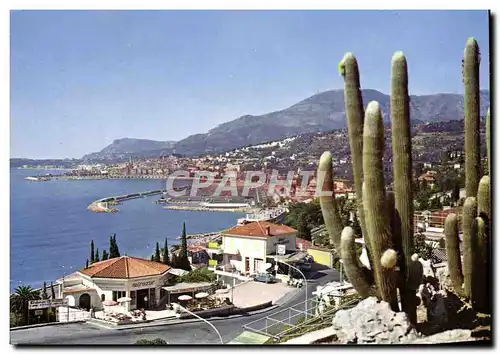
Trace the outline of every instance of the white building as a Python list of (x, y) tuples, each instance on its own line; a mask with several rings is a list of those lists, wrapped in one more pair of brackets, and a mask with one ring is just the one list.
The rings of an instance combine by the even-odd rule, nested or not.
[(240, 273), (247, 275), (266, 271), (266, 260), (268, 255), (276, 254), (277, 245), (284, 245), (287, 252), (296, 252), (296, 230), (285, 225), (281, 225), (263, 221), (254, 222), (236, 226), (221, 233), (222, 237), (222, 246), (224, 257), (223, 264), (231, 263)]
[(68, 299), (69, 306), (75, 306), (85, 309), (99, 310), (103, 308), (102, 302), (106, 300), (116, 301), (120, 298), (127, 297), (132, 299), (129, 305), (129, 309), (136, 309), (141, 308), (148, 309), (156, 306), (165, 295), (165, 291), (161, 288), (167, 283), (170, 267), (161, 263), (134, 257), (124, 256), (95, 263), (70, 275), (57, 280), (61, 290), (62, 297)]

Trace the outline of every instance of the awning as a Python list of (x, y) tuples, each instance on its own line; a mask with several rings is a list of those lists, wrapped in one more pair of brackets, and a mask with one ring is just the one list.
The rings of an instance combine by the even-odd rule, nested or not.
[(248, 331), (245, 331), (242, 333), (227, 344), (264, 344), (268, 342), (271, 337), (256, 333)]
[(206, 248), (206, 252), (210, 254), (223, 254), (223, 250), (219, 248), (217, 249)]

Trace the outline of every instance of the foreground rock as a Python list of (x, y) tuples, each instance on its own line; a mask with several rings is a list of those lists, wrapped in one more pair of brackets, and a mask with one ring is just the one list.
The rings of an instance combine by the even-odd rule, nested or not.
[(334, 316), (332, 324), (339, 342), (345, 344), (394, 344), (407, 343), (418, 338), (416, 331), (411, 324), (404, 312), (393, 312), (388, 303), (380, 301), (374, 297), (370, 297), (360, 302), (356, 307), (348, 310), (341, 310)]
[(412, 341), (408, 344), (433, 344), (450, 343), (463, 342), (476, 341), (477, 339), (471, 337), (471, 330), (463, 329), (453, 329), (455, 330), (450, 330), (438, 333), (425, 337), (416, 339)]

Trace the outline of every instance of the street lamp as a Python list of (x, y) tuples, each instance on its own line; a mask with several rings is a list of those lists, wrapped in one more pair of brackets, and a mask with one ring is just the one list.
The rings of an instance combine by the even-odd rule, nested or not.
[[(281, 263), (287, 265), (291, 268), (294, 269), (299, 272), (304, 279), (305, 289), (305, 299), (306, 297), (305, 303), (305, 307), (306, 317), (307, 319), (308, 311), (308, 300), (307, 283), (307, 279), (300, 269), (287, 263), (281, 261), (277, 258), (275, 259), (277, 263)], [(277, 264), (276, 265), (277, 267)]]
[(221, 344), (224, 344), (224, 342), (220, 333), (213, 324), (194, 313), (181, 306), (180, 304), (175, 303), (174, 302), (173, 307), (175, 311), (180, 310), (190, 314), (191, 315), (195, 317), (208, 324), (208, 325), (212, 327), (219, 337)]

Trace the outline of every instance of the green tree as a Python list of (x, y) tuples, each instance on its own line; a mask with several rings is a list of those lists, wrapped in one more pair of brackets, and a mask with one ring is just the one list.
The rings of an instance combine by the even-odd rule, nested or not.
[(115, 257), (120, 257), (120, 254), (119, 247), (116, 241), (116, 232), (113, 236), (113, 242), (115, 250)]
[(426, 238), (424, 234), (420, 233), (416, 233), (414, 239), (414, 253), (416, 253), (422, 258), (426, 260), (431, 260), (433, 256), (433, 251), (434, 247), (426, 242)]
[(155, 262), (159, 262), (161, 261), (160, 258), (160, 253), (159, 244), (160, 243), (156, 242), (156, 246), (155, 250), (154, 259)]
[(106, 250), (104, 248), (102, 251), (102, 261), (107, 260), (108, 258), (108, 254)]
[(22, 319), (22, 324), (29, 324), (29, 312), (28, 307), (29, 301), (34, 300), (40, 300), (40, 292), (31, 288), (30, 286), (20, 286), (15, 289), (14, 293), (10, 297), (10, 309), (14, 314), (19, 315)]
[(55, 293), (55, 291), (53, 283), (51, 281), (50, 287), (51, 285), (51, 298), (54, 299), (56, 298)]
[(100, 261), (99, 256), (99, 251), (97, 247), (94, 259), (94, 262), (98, 262)]
[(160, 338), (156, 338), (152, 340), (146, 339), (141, 339), (136, 341), (135, 344), (136, 345), (166, 345), (169, 343), (164, 340)]
[(115, 249), (114, 240), (113, 236), (110, 236), (109, 243), (109, 259), (115, 258), (116, 251)]
[(362, 236), (362, 232), (358, 217), (356, 211), (354, 214), (352, 225), (351, 227), (353, 228), (355, 235), (358, 235), (356, 236), (360, 237)]
[(207, 269), (209, 268), (199, 268), (193, 270), (186, 274), (180, 277), (180, 282), (191, 283), (208, 282), (210, 283), (215, 281), (216, 279), (216, 274), (211, 271)]
[(308, 224), (306, 212), (302, 212), (299, 216), (298, 218), (297, 225), (297, 232), (296, 237), (311, 241), (311, 231)]
[(154, 255), (151, 255), (151, 256), (150, 260), (153, 261), (154, 261)]
[(186, 258), (188, 257), (187, 248), (187, 237), (186, 233), (185, 222), (183, 222), (181, 238), (181, 242), (180, 255), (181, 258)]
[(163, 264), (167, 265), (171, 265), (170, 264), (168, 249), (167, 238), (165, 238), (163, 252), (163, 256), (162, 258)]
[(42, 299), (48, 299), (47, 289), (46, 287), (46, 283), (44, 280), (43, 285), (41, 296)]
[(85, 268), (87, 269), (89, 266), (89, 261), (87, 258)]
[(453, 203), (457, 204), (460, 198), (460, 186), (459, 181), (455, 181), (452, 191), (451, 198)]
[(93, 240), (91, 240), (90, 249), (90, 263), (94, 263), (94, 244)]

